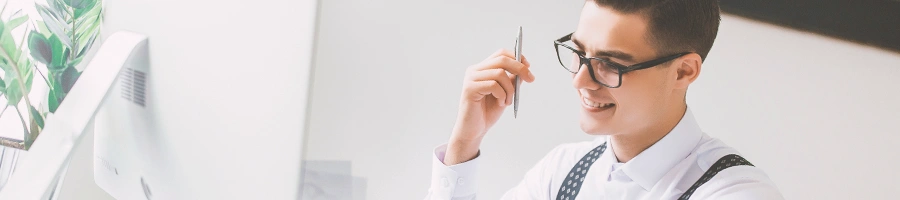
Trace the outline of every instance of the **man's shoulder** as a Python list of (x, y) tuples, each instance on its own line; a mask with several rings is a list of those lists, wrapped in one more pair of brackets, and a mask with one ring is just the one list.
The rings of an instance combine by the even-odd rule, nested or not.
[[(714, 138), (704, 138), (696, 148), (694, 152), (696, 155), (696, 161), (701, 170), (706, 171), (717, 162), (721, 159), (732, 154), (740, 156), (752, 164), (753, 160), (740, 153), (738, 150), (726, 144), (721, 140)], [(752, 166), (745, 165), (734, 167), (741, 170), (731, 170), (733, 171), (762, 172), (759, 168)]]
[[(762, 199), (783, 199), (775, 184), (768, 176), (761, 167), (745, 165), (739, 166), (732, 166), (722, 170), (714, 176), (705, 184), (699, 188), (697, 192), (699, 196), (714, 197), (759, 197)], [(705, 138), (698, 146), (695, 152), (697, 155), (697, 164), (702, 171), (715, 170), (710, 168), (720, 159), (731, 154), (739, 155), (752, 164), (753, 160), (743, 155), (734, 148), (729, 146), (720, 140), (713, 138)]]
[(741, 155), (738, 150), (726, 144), (722, 141), (718, 139), (705, 136), (700, 142), (694, 151), (697, 157), (697, 163), (702, 170), (706, 170), (719, 159), (727, 155), (732, 154)]

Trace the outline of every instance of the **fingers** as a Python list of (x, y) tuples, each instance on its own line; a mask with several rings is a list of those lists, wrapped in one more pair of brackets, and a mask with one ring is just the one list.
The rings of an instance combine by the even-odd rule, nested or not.
[(475, 72), (471, 75), (472, 81), (493, 81), (497, 83), (506, 94), (506, 99), (499, 99), (507, 105), (512, 104), (513, 96), (515, 91), (515, 87), (513, 81), (514, 75), (507, 74), (505, 70), (501, 69), (489, 69)]
[(499, 50), (492, 54), (492, 55), (485, 59), (485, 61), (488, 60), (498, 57), (500, 57), (502, 56), (511, 58), (515, 59), (515, 57), (514, 52), (512, 52), (506, 49), (499, 49)]
[(520, 75), (524, 79), (530, 82), (534, 79), (533, 75), (527, 65), (517, 61), (512, 58), (504, 56), (499, 56), (487, 60), (474, 67), (474, 71), (478, 71), (490, 69), (503, 69), (513, 74)]
[(473, 101), (477, 101), (482, 100), (488, 95), (490, 95), (497, 99), (498, 105), (502, 107), (508, 105), (502, 100), (507, 98), (507, 94), (501, 86), (495, 81), (485, 80), (487, 81), (480, 81), (468, 82), (465, 87), (466, 87), (468, 91), (473, 91), (470, 97)]
[[(517, 75), (511, 74), (509, 74), (508, 77), (509, 79), (514, 81), (516, 76)], [(520, 77), (519, 83), (521, 83), (522, 79)], [(517, 82), (516, 85), (519, 85)]]
[(497, 99), (499, 106), (504, 106), (511, 105), (516, 91), (516, 85), (518, 84), (513, 81), (518, 74), (520, 81), (534, 82), (534, 76), (530, 70), (530, 64), (523, 54), (521, 56), (521, 62), (515, 60), (515, 55), (507, 49), (501, 49), (480, 63), (472, 66), (467, 69), (466, 79), (464, 83), (464, 90), (468, 98), (472, 101), (479, 101), (484, 100), (485, 96), (490, 95)]
[(530, 78), (525, 78), (525, 82), (526, 81), (530, 83), (533, 82), (535, 78), (533, 74), (531, 73), (530, 68), (530, 64), (524, 55), (521, 55), (521, 59), (523, 64), (525, 65), (525, 67), (529, 69), (528, 71), (528, 75), (526, 75)]
[(520, 75), (522, 79), (528, 82), (534, 82), (534, 76), (530, 70), (530, 64), (525, 56), (521, 55), (522, 62), (516, 61), (514, 53), (508, 50), (504, 49), (500, 49), (485, 60), (477, 66), (476, 66), (474, 70), (480, 70), (497, 68), (501, 68), (506, 70), (513, 74)]

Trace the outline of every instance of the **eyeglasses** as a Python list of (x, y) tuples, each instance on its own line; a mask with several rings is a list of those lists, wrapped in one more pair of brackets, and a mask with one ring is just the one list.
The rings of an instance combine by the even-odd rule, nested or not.
[[(622, 82), (622, 75), (629, 72), (650, 68), (677, 58), (690, 53), (686, 52), (663, 57), (629, 66), (626, 66), (612, 61), (606, 58), (586, 57), (585, 52), (574, 49), (575, 44), (571, 40), (572, 32), (554, 42), (559, 62), (565, 69), (574, 74), (578, 72), (582, 65), (587, 65), (591, 78), (596, 82), (610, 88), (617, 88), (621, 86)], [(567, 58), (572, 60), (563, 60)], [(560, 49), (560, 46), (565, 47)]]

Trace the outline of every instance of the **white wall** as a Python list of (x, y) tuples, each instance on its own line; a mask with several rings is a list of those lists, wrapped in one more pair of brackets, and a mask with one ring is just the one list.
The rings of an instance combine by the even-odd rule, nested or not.
[[(478, 193), (482, 199), (496, 199), (521, 179), (526, 170), (556, 144), (590, 139), (577, 126), (578, 101), (569, 74), (557, 64), (551, 41), (574, 30), (583, 1), (466, 1), (444, 2), (404, 0), (342, 0), (322, 2), (307, 157), (311, 160), (352, 160), (354, 175), (368, 178), (368, 199), (419, 199), (425, 195), (429, 183), (431, 150), (445, 142), (454, 123), (464, 68), (478, 62), (498, 48), (512, 48), (516, 26), (524, 26), (524, 54), (528, 56), (537, 79), (535, 83), (523, 86), (519, 118), (514, 120), (510, 109), (485, 138)], [(894, 145), (898, 144), (900, 127), (900, 55), (868, 47), (725, 15), (722, 20), (719, 36), (699, 79), (691, 86), (688, 102), (704, 130), (738, 149), (756, 165), (766, 170), (788, 199), (888, 199), (900, 185), (900, 162)]]
[(900, 144), (900, 78), (900, 54), (802, 32), (795, 31), (730, 16), (723, 19), (718, 38), (700, 78), (690, 90), (689, 102), (706, 132), (741, 150), (752, 162), (765, 169), (788, 199), (892, 199), (896, 189), (900, 187), (900, 171), (900, 159), (896, 145)]

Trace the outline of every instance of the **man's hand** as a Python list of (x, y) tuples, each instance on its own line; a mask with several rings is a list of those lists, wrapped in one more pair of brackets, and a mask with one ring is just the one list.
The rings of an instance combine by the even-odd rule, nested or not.
[(520, 74), (520, 79), (530, 83), (535, 78), (529, 69), (530, 65), (522, 54), (522, 63), (516, 61), (514, 54), (504, 49), (501, 49), (483, 61), (468, 68), (464, 79), (462, 95), (459, 108), (457, 120), (448, 145), (444, 160), (445, 165), (452, 165), (468, 161), (476, 157), (478, 153), (481, 140), (489, 129), (496, 123), (506, 107), (512, 104), (515, 90), (515, 76)]

